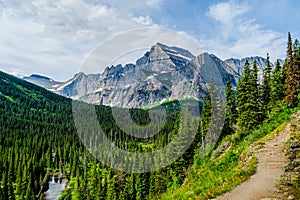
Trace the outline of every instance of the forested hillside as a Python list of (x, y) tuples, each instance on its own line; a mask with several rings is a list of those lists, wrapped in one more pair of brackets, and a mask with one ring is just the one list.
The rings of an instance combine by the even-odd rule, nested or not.
[[(54, 94), (44, 89), (1, 72), (0, 76), (1, 122), (1, 160), (1, 199), (28, 199), (43, 198), (42, 193), (48, 189), (48, 184), (49, 179), (47, 175), (51, 172), (61, 172), (69, 181), (69, 188), (62, 194), (62, 198), (67, 199), (144, 199), (155, 198), (167, 188), (180, 185), (186, 175), (186, 171), (193, 162), (193, 157), (199, 138), (195, 140), (186, 153), (170, 166), (154, 172), (136, 174), (113, 170), (96, 161), (94, 157), (90, 155), (81, 142), (77, 134), (72, 113), (71, 100)], [(164, 104), (168, 108), (167, 121), (162, 130), (156, 136), (149, 139), (135, 139), (125, 134), (115, 123), (111, 112), (111, 108), (103, 106), (96, 107), (101, 127), (109, 137), (119, 146), (125, 149), (137, 152), (153, 151), (166, 145), (176, 134), (181, 117), (179, 103), (175, 101)], [(139, 124), (149, 124), (149, 116), (146, 110), (132, 108), (131, 113), (133, 119)], [(190, 100), (183, 101), (188, 105)], [(195, 117), (191, 109), (191, 116)], [(201, 104), (195, 104), (201, 108)]]
[(72, 119), (71, 101), (67, 99), (51, 93), (44, 89), (0, 72), (0, 107), (1, 139), (0, 143), (1, 159), (0, 161), (1, 181), (0, 199), (35, 199), (39, 192), (47, 190), (47, 186), (48, 182), (46, 174), (48, 170), (53, 169), (63, 170), (66, 163), (71, 163), (70, 167), (74, 167), (72, 160), (77, 160), (80, 155), (80, 148), (81, 144), (77, 138)]
[[(298, 109), (298, 90), (300, 86), (300, 46), (297, 40), (293, 43), (289, 34), (287, 58), (283, 67), (278, 61), (273, 71), (267, 54), (267, 66), (264, 72), (262, 84), (258, 84), (257, 67), (255, 61), (252, 67), (246, 62), (243, 74), (235, 91), (232, 86), (228, 75), (226, 87), (226, 102), (219, 90), (219, 86), (212, 81), (209, 86), (209, 90), (204, 100), (203, 104), (191, 99), (167, 102), (162, 105), (166, 112), (166, 120), (161, 130), (155, 136), (143, 138), (129, 135), (118, 126), (110, 107), (90, 105), (95, 109), (98, 121), (106, 137), (111, 138), (111, 145), (127, 151), (138, 153), (153, 152), (163, 148), (177, 137), (181, 137), (183, 132), (196, 132), (194, 140), (180, 157), (166, 167), (143, 173), (133, 173), (129, 171), (112, 169), (96, 159), (90, 154), (104, 154), (91, 146), (84, 146), (75, 126), (71, 100), (54, 94), (44, 89), (4, 73), (0, 72), (0, 175), (1, 184), (0, 191), (0, 199), (10, 200), (19, 199), (43, 199), (43, 194), (48, 188), (49, 175), (53, 172), (59, 172), (69, 180), (68, 186), (61, 195), (60, 199), (125, 199), (208, 199), (229, 190), (249, 177), (255, 170), (255, 158), (248, 159), (246, 163), (241, 163), (241, 158), (252, 156), (247, 153), (247, 147), (283, 123), (287, 122), (291, 113)], [(149, 130), (155, 132), (155, 125), (151, 125), (149, 112), (145, 109), (119, 109), (120, 115), (124, 111), (130, 112), (131, 117), (138, 125), (150, 125)], [(213, 115), (226, 108), (224, 128), (211, 122), (223, 120), (221, 114)], [(176, 145), (181, 148), (187, 141), (183, 136)], [(141, 130), (130, 128), (134, 133)], [(158, 107), (153, 107), (157, 112), (161, 112)], [(88, 104), (76, 102), (84, 107)], [(197, 110), (201, 111), (201, 120), (199, 114)], [(103, 152), (109, 157), (109, 152)], [(90, 133), (88, 127), (85, 132)], [(158, 114), (157, 121), (161, 120)], [(211, 148), (216, 151), (210, 152)]]

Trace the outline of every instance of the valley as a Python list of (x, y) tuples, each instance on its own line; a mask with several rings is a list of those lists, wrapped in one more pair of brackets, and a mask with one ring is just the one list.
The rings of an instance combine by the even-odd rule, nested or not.
[[(229, 194), (239, 197), (234, 188), (247, 180), (255, 186), (252, 175), (261, 173), (261, 157), (255, 153), (253, 148), (265, 143), (267, 148), (271, 148), (265, 138), (279, 134), (291, 120), (292, 114), (299, 110), (297, 93), (298, 81), (294, 67), (298, 65), (300, 46), (294, 45), (295, 51), (287, 55), (287, 60), (282, 66), (279, 60), (272, 65), (268, 54), (265, 60), (255, 57), (242, 61), (232, 60), (225, 62), (211, 54), (205, 53), (196, 57), (186, 50), (157, 43), (134, 64), (107, 67), (103, 74), (89, 74), (79, 73), (63, 84), (43, 76), (35, 75), (22, 79), (0, 72), (0, 152), (2, 156), (0, 160), (0, 199), (58, 199), (62, 200), (101, 199), (211, 199), (232, 190)], [(284, 195), (298, 198), (294, 188), (298, 188), (297, 175), (293, 175), (293, 189), (286, 189)], [(272, 149), (274, 155), (279, 153), (288, 137), (288, 133), (277, 145), (281, 149)], [(53, 174), (64, 174), (63, 184), (57, 184), (53, 179)], [(297, 146), (299, 141), (293, 132), (293, 145)], [(296, 149), (294, 159), (299, 157)], [(239, 62), (245, 65), (239, 69)], [(290, 38), (288, 48), (292, 47)], [(286, 85), (286, 79), (291, 83)]]

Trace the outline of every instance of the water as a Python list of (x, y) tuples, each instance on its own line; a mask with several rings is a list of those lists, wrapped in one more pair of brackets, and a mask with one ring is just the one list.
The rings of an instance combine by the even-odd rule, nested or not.
[(45, 200), (57, 200), (59, 197), (61, 193), (66, 187), (67, 179), (60, 179), (62, 178), (52, 176), (49, 182), (49, 188), (45, 193)]

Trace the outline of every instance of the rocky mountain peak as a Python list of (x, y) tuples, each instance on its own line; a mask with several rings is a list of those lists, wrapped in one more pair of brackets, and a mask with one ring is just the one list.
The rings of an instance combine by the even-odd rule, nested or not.
[(177, 47), (174, 46), (170, 47), (166, 45), (161, 43), (157, 43), (156, 46), (158, 46), (165, 52), (170, 56), (175, 56), (183, 58), (187, 60), (191, 60), (195, 58), (195, 56), (189, 51), (188, 50)]
[(170, 46), (160, 43), (155, 43), (142, 57), (137, 60), (135, 64), (117, 65), (113, 65), (105, 68), (104, 72), (100, 74), (90, 74), (78, 73), (71, 79), (54, 88), (58, 94), (91, 103), (123, 107), (139, 107), (160, 102), (168, 99), (195, 98), (193, 99), (203, 100), (210, 80), (214, 79), (216, 84), (220, 84), (225, 83), (228, 73), (232, 73), (232, 83), (236, 86), (237, 73), (227, 64), (212, 54), (204, 53), (196, 57), (189, 51), (178, 47)]
[(163, 50), (162, 46), (158, 43), (156, 45), (152, 46), (149, 54), (149, 61), (152, 62), (164, 60), (170, 59), (170, 56)]

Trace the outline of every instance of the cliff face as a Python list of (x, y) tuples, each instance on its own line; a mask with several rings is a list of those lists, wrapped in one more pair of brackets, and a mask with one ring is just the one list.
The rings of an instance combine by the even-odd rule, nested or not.
[(289, 160), (289, 164), (286, 166), (284, 175), (281, 177), (280, 184), (281, 182), (280, 187), (283, 192), (289, 195), (287, 198), (291, 200), (296, 199), (300, 199), (300, 111), (299, 111), (293, 115), (290, 127), (290, 139), (286, 147), (285, 152)]

